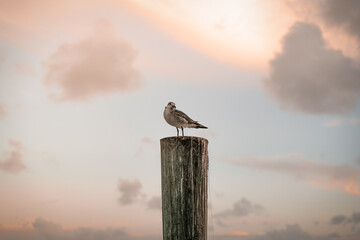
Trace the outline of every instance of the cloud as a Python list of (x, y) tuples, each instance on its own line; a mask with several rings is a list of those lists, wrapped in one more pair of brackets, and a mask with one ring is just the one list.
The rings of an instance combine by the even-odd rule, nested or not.
[(148, 209), (161, 210), (161, 196), (154, 196), (149, 200), (147, 199), (147, 195), (141, 191), (142, 187), (142, 185), (140, 181), (139, 180), (135, 180), (131, 181), (124, 179), (119, 179), (118, 185), (118, 189), (120, 193), (120, 196), (118, 200), (121, 205), (128, 205), (132, 204), (141, 200), (140, 202), (147, 205)]
[(10, 229), (0, 228), (0, 239), (5, 240), (31, 240), (35, 239), (46, 240), (112, 240), (116, 239), (127, 240), (157, 240), (161, 237), (144, 236), (140, 237), (135, 237), (125, 231), (121, 228), (96, 229), (92, 228), (85, 228), (65, 229), (59, 224), (46, 220), (42, 218), (38, 218), (32, 224), (33, 228), (30, 229), (28, 228)]
[[(232, 233), (225, 235), (216, 237), (218, 239), (235, 240), (339, 240), (344, 239), (338, 233), (332, 233), (328, 235), (319, 236), (311, 234), (305, 231), (297, 224), (288, 225), (283, 229), (277, 229), (269, 231), (264, 234), (251, 235), (253, 234), (233, 235)], [(351, 239), (346, 238), (345, 239), (349, 240)]]
[(350, 222), (357, 224), (359, 224), (360, 222), (360, 212), (355, 212), (351, 215), (350, 220)]
[(53, 223), (53, 222), (45, 220), (41, 218), (37, 218), (39, 219), (36, 219), (32, 225), (33, 225), (34, 229), (38, 230), (40, 235), (44, 237), (44, 239), (50, 239), (54, 237), (55, 236), (60, 237), (64, 239), (66, 236), (64, 235), (68, 235), (67, 232), (62, 229), (61, 225)]
[(267, 232), (265, 235), (261, 236), (256, 236), (252, 239), (260, 240), (264, 239), (269, 240), (288, 239), (295, 240), (313, 240), (313, 237), (308, 233), (301, 229), (302, 228), (298, 225), (287, 225), (285, 229), (275, 230)]
[(333, 0), (322, 1), (321, 8), (322, 12), (321, 12), (326, 24), (329, 26), (337, 27), (341, 27), (345, 29), (348, 33), (356, 37), (360, 42), (360, 2), (357, 0), (345, 0), (341, 1)]
[[(123, 240), (157, 240), (161, 239), (161, 236), (133, 236), (121, 228), (113, 228), (103, 229), (85, 228), (65, 229), (59, 224), (38, 217), (32, 224), (33, 228), (22, 228), (14, 229), (0, 228), (0, 239), (5, 240), (31, 240), (35, 239), (48, 240), (99, 240), (97, 239), (106, 240), (120, 239)], [(356, 240), (360, 236), (360, 232), (356, 232), (348, 235), (344, 238), (337, 233), (333, 233), (326, 235), (319, 236), (310, 234), (303, 230), (299, 225), (295, 224), (296, 225), (288, 225), (283, 229), (272, 230), (263, 234), (253, 235), (244, 231), (233, 231), (228, 234), (222, 235), (216, 235), (214, 239), (239, 240), (278, 240), (282, 239), (301, 240)]]
[(161, 196), (155, 196), (151, 198), (147, 203), (149, 209), (160, 210), (162, 209), (162, 201)]
[(360, 83), (359, 79), (360, 71), (359, 66), (351, 59), (343, 55), (342, 52), (327, 48), (320, 29), (316, 25), (302, 22), (296, 22), (282, 40), (282, 52), (278, 53), (273, 60), (270, 61), (270, 76), (264, 80), (264, 85), (266, 90), (279, 104), (282, 108), (310, 114), (344, 114), (354, 109), (360, 96)]
[(324, 123), (324, 126), (329, 127), (335, 127), (348, 125), (355, 126), (360, 125), (360, 118), (351, 118), (347, 119), (335, 118), (333, 119), (331, 119), (331, 120)]
[(19, 141), (14, 140), (10, 139), (8, 141), (10, 145), (16, 149), (22, 149), (22, 147), (23, 147), (21, 142)]
[(125, 179), (119, 179), (118, 188), (119, 191), (121, 195), (119, 199), (118, 199), (120, 204), (123, 205), (127, 205), (131, 204), (135, 202), (140, 199), (141, 193), (141, 189), (142, 185), (141, 184), (138, 180), (130, 181), (129, 181)]
[(131, 45), (117, 35), (112, 26), (107, 21), (103, 20), (98, 22), (93, 35), (78, 42), (72, 44), (66, 43), (60, 46), (55, 53), (50, 56), (46, 61), (47, 72), (43, 83), (49, 88), (51, 98), (56, 101), (86, 101), (95, 97), (114, 93), (133, 91), (140, 89), (144, 83), (139, 73), (133, 66), (137, 53)]
[(9, 144), (12, 146), (13, 150), (9, 153), (11, 154), (5, 154), (8, 156), (6, 156), (4, 161), (0, 162), (0, 169), (7, 172), (16, 174), (28, 168), (26, 166), (23, 162), (22, 159), (23, 158), (22, 153), (22, 146), (21, 142), (9, 139)]
[(37, 218), (33, 224), (33, 226), (39, 233), (39, 235), (45, 239), (90, 239), (88, 240), (95, 239), (93, 240), (102, 239), (128, 239), (129, 235), (125, 231), (121, 229), (114, 229), (98, 230), (87, 228), (78, 228), (72, 231), (68, 231), (63, 229), (60, 224), (56, 224), (50, 221), (45, 220), (41, 218)]
[(344, 122), (342, 119), (337, 118), (335, 119), (331, 119), (331, 120), (324, 123), (324, 126), (328, 127), (332, 127), (341, 126), (345, 123)]
[(0, 103), (0, 120), (4, 118), (6, 116), (7, 112), (4, 104)]
[[(247, 216), (251, 214), (260, 214), (264, 212), (265, 210), (262, 206), (258, 204), (254, 204), (245, 198), (240, 198), (242, 199), (236, 202), (235, 202), (232, 209), (228, 209), (221, 212), (215, 215), (215, 217), (219, 219), (219, 218), (238, 217), (242, 217)], [(221, 221), (220, 220), (220, 225), (223, 225)]]
[(354, 212), (352, 215), (348, 216), (341, 214), (342, 215), (337, 215), (333, 217), (330, 219), (330, 223), (334, 225), (343, 224), (348, 224), (350, 223), (355, 224), (355, 225), (360, 223), (360, 212)]
[(312, 235), (303, 230), (298, 224), (293, 224), (295, 225), (288, 225), (283, 229), (270, 231), (265, 234), (261, 236), (255, 236), (250, 238), (249, 240), (277, 240), (282, 239), (301, 240), (334, 240), (338, 239), (338, 240), (342, 239), (339, 234), (335, 233), (329, 234), (330, 235), (320, 236)]
[(251, 235), (247, 232), (239, 231), (234, 231), (232, 232), (228, 235), (235, 236), (247, 236)]
[(360, 179), (360, 170), (356, 168), (344, 165), (339, 165), (339, 166), (316, 162), (309, 161), (298, 155), (289, 155), (287, 156), (279, 156), (268, 158), (258, 158), (240, 157), (231, 162), (237, 165), (261, 170), (265, 170), (279, 173), (287, 175), (299, 180), (302, 180), (320, 187), (327, 188), (339, 188), (350, 194), (360, 195), (359, 183)]
[(330, 221), (331, 223), (332, 224), (336, 225), (339, 224), (344, 223), (347, 218), (345, 215), (339, 215), (332, 217)]
[(135, 154), (135, 158), (136, 157), (142, 156), (141, 155), (144, 151), (144, 149), (148, 146), (152, 147), (156, 147), (158, 145), (157, 142), (152, 139), (148, 137), (143, 137), (141, 140), (140, 146), (138, 148)]

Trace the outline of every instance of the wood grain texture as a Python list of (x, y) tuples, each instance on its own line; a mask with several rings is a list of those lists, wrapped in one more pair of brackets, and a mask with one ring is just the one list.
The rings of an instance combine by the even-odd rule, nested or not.
[(208, 164), (208, 141), (203, 138), (185, 136), (187, 137), (170, 137), (161, 139), (161, 163), (162, 185), (162, 206), (163, 228), (163, 240), (207, 240), (207, 206)]

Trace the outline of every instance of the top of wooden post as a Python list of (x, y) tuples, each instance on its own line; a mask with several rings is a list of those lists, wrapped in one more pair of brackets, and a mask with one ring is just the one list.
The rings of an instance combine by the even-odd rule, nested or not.
[(189, 140), (206, 141), (208, 144), (208, 140), (204, 138), (200, 137), (190, 136), (174, 136), (172, 137), (167, 137), (160, 139), (161, 142), (166, 141), (174, 141), (178, 140), (183, 141)]

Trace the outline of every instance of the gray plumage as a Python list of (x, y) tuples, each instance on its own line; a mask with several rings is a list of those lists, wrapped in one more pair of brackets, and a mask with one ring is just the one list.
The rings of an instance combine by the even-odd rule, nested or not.
[(193, 120), (183, 112), (179, 110), (176, 109), (175, 103), (171, 102), (169, 102), (164, 111), (164, 117), (167, 123), (177, 128), (177, 136), (179, 136), (179, 132), (178, 128), (181, 128), (182, 132), (183, 137), (184, 136), (184, 132), (183, 128), (202, 128), (207, 129), (207, 127)]

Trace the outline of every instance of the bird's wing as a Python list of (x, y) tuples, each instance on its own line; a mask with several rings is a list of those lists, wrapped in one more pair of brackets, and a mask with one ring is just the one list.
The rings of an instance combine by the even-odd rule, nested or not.
[(175, 109), (174, 113), (175, 113), (176, 116), (187, 121), (189, 123), (197, 123), (197, 122), (193, 120), (183, 112), (179, 110)]

